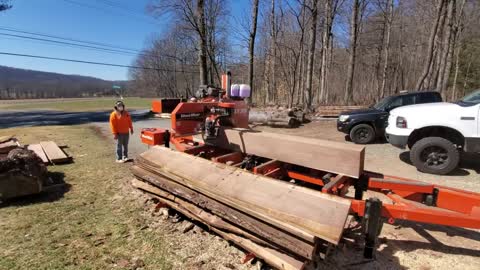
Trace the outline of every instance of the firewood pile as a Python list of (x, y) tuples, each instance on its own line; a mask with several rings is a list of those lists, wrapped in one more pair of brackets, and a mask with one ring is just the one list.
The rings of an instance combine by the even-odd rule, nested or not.
[(207, 226), (214, 233), (250, 252), (276, 269), (304, 269), (310, 262), (318, 260), (329, 246), (337, 244), (341, 237), (350, 205), (322, 193), (266, 177), (256, 175), (235, 167), (212, 162), (206, 159), (171, 150), (156, 145), (138, 157), (132, 171), (136, 178), (132, 181), (132, 185), (186, 216)]
[(259, 124), (271, 126), (276, 127), (282, 127), (295, 128), (300, 126), (301, 124), (309, 122), (304, 111), (298, 108), (286, 109), (278, 108), (276, 109), (269, 108), (261, 110), (258, 109), (249, 111), (249, 122), (253, 124)]
[(15, 138), (9, 138), (0, 143), (0, 201), (16, 197), (39, 193), (48, 182), (47, 169), (42, 160), (32, 151), (28, 150), (21, 146)]

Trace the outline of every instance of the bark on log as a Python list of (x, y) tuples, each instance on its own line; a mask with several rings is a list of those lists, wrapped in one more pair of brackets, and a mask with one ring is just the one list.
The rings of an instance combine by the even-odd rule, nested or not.
[(325, 195), (309, 189), (300, 187), (284, 182), (257, 175), (226, 165), (213, 163), (205, 159), (170, 150), (163, 147), (153, 147), (139, 157), (140, 163), (150, 165), (154, 172), (185, 186), (257, 218), (282, 230), (287, 231), (311, 243), (315, 243), (317, 238), (337, 244), (342, 234), (350, 206), (350, 201), (343, 199)]
[(9, 151), (7, 158), (0, 159), (0, 200), (1, 200), (38, 193), (42, 191), (42, 188), (47, 179), (47, 170), (42, 161), (34, 152), (20, 148)]
[(267, 241), (283, 247), (287, 250), (304, 258), (311, 259), (314, 251), (314, 244), (306, 242), (290, 234), (232, 208), (186, 187), (149, 172), (137, 166), (133, 166), (132, 169), (134, 175), (150, 183), (155, 186), (187, 200), (202, 208), (210, 210), (216, 215), (237, 225)]
[[(289, 256), (282, 252), (268, 246), (262, 246), (247, 238), (229, 232), (215, 226), (211, 226), (210, 230), (216, 233), (225, 239), (232, 242), (237, 245), (252, 253), (277, 269), (288, 270), (299, 270), (304, 269), (305, 263), (301, 261)], [(180, 204), (179, 201), (173, 201), (160, 196), (150, 195), (153, 197), (168, 205), (189, 218), (205, 223), (205, 220), (197, 214), (203, 211), (202, 210), (184, 201)], [(248, 235), (248, 233), (244, 232), (240, 229), (235, 229), (240, 232), (240, 235)]]

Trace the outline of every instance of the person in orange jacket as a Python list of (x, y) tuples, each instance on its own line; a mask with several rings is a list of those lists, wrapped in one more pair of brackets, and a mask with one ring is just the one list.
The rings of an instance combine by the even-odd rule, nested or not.
[(115, 103), (114, 110), (110, 116), (110, 127), (115, 140), (117, 141), (116, 148), (116, 163), (123, 163), (128, 161), (128, 149), (129, 133), (133, 134), (134, 132), (131, 118), (130, 114), (126, 111), (124, 103), (122, 101), (118, 101)]

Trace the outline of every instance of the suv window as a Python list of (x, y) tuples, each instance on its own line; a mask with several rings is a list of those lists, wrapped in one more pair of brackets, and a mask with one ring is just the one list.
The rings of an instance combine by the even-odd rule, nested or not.
[(398, 107), (415, 104), (414, 95), (407, 95), (403, 96), (398, 96), (393, 98), (390, 103), (385, 106), (386, 110), (392, 110)]
[(441, 98), (439, 94), (433, 93), (422, 93), (417, 96), (417, 100), (416, 103), (419, 104), (424, 103), (441, 102)]
[(400, 106), (412, 105), (416, 103), (415, 100), (415, 95), (407, 95), (402, 97), (402, 105)]

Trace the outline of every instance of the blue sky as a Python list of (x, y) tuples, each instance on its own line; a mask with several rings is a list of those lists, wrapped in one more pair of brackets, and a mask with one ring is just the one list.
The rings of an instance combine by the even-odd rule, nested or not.
[[(160, 34), (167, 28), (169, 23), (168, 18), (154, 19), (145, 14), (145, 8), (149, 0), (12, 0), (13, 9), (0, 13), (0, 27), (4, 27), (77, 39), (111, 44), (134, 49), (142, 49), (145, 42), (155, 34)], [(0, 52), (7, 52), (37, 55), (129, 65), (135, 56), (114, 54), (85, 49), (54, 45), (39, 41), (32, 41), (0, 35)], [(127, 79), (127, 68), (110, 67), (64, 62), (9, 56), (0, 55), (0, 65), (29, 69), (71, 74), (87, 75), (110, 80), (122, 80)], [(248, 9), (250, 4), (250, 0), (232, 0), (231, 5), (236, 8), (243, 6)], [(128, 8), (130, 12), (122, 8), (115, 8), (108, 6), (108, 2)], [(92, 8), (76, 4), (74, 2), (93, 7)], [(11, 33), (0, 30), (0, 33)]]

